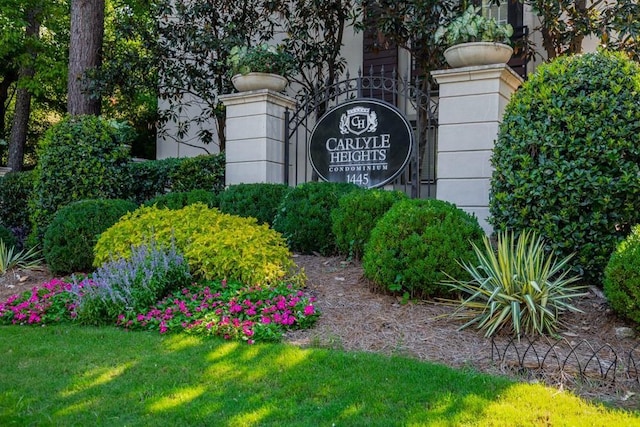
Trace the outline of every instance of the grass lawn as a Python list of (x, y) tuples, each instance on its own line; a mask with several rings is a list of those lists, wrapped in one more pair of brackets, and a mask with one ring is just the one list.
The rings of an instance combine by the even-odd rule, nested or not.
[(24, 327), (0, 326), (0, 425), (186, 426), (191, 425), (223, 426), (282, 425), (309, 426), (392, 426), (396, 425), (459, 426), (470, 425), (493, 426), (640, 426), (640, 414), (612, 410), (583, 401), (573, 395), (538, 385), (524, 384), (471, 371), (459, 371), (406, 358), (322, 349), (305, 349), (279, 344), (248, 344), (184, 335), (160, 335), (156, 333), (128, 332), (119, 329), (69, 326)]

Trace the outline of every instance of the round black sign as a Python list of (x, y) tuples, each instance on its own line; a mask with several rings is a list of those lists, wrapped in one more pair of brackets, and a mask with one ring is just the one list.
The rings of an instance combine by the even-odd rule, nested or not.
[(323, 180), (334, 182), (350, 182), (366, 188), (380, 187), (394, 179), (406, 166), (411, 155), (414, 135), (410, 124), (398, 109), (383, 101), (372, 99), (358, 99), (341, 104), (331, 109), (318, 121), (311, 134), (309, 156), (312, 167)]

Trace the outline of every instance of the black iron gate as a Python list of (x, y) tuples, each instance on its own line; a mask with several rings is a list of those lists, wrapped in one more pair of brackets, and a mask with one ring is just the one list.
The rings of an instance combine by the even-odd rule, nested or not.
[(408, 166), (393, 182), (393, 188), (403, 191), (412, 198), (435, 198), (437, 124), (437, 100), (433, 98), (427, 81), (416, 79), (412, 81), (407, 77), (399, 78), (395, 71), (386, 77), (383, 68), (376, 75), (372, 68), (367, 76), (359, 72), (357, 77), (350, 78), (348, 71), (344, 80), (331, 82), (313, 91), (299, 94), (296, 110), (285, 112), (285, 166), (285, 182), (293, 185), (317, 179), (309, 162), (309, 140), (315, 123), (325, 112), (338, 105), (351, 100), (372, 98), (386, 101), (398, 108), (407, 118), (413, 127), (416, 141)]

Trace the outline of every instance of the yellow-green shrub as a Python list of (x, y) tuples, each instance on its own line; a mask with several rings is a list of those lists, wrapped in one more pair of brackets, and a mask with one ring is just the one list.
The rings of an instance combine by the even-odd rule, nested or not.
[(152, 237), (159, 244), (168, 246), (173, 238), (176, 248), (185, 256), (194, 276), (207, 279), (224, 279), (237, 280), (248, 284), (269, 283), (283, 278), (293, 265), (290, 253), (282, 236), (265, 225), (257, 225), (255, 218), (246, 218), (225, 214), (216, 209), (212, 209), (201, 203), (197, 203), (178, 210), (171, 210), (154, 207), (143, 207), (125, 216), (116, 224), (101, 235), (94, 249), (96, 266), (117, 257), (129, 258), (131, 252), (131, 248), (150, 241)]

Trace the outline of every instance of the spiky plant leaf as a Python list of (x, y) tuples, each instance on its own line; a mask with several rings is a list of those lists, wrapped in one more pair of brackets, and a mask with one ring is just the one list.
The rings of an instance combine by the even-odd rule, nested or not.
[(568, 265), (571, 255), (559, 261), (544, 252), (545, 242), (533, 232), (524, 232), (517, 237), (511, 232), (503, 232), (497, 235), (497, 248), (494, 252), (488, 237), (484, 236), (483, 249), (473, 243), (473, 248), (477, 258), (477, 266), (466, 262), (460, 263), (473, 278), (467, 282), (450, 277), (444, 284), (459, 292), (464, 297), (459, 300), (443, 300), (447, 303), (458, 307), (451, 315), (467, 321), (459, 329), (474, 325), (485, 332), (485, 336), (489, 337), (502, 330), (507, 330), (518, 337), (522, 335), (545, 334), (556, 334), (560, 322), (559, 315), (566, 311), (581, 311), (571, 304), (572, 299), (583, 295), (584, 286), (577, 284), (580, 276), (569, 276)]
[(3, 240), (0, 240), (0, 275), (3, 275), (10, 270), (15, 268), (26, 269), (31, 269), (39, 267), (42, 263), (42, 259), (39, 255), (39, 251), (35, 248), (33, 248), (26, 250), (15, 251), (15, 247), (11, 246), (7, 246)]

